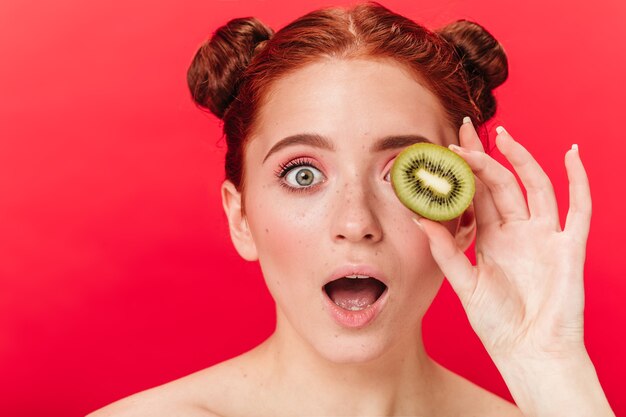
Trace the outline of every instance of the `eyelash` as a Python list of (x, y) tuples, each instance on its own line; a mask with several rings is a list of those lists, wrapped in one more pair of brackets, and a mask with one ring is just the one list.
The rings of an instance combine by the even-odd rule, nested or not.
[[(279, 184), (286, 189), (291, 192), (297, 192), (295, 193), (305, 192), (309, 191), (319, 185), (319, 183), (312, 186), (306, 187), (293, 187), (289, 185), (283, 180), (286, 175), (293, 169), (304, 166), (309, 166), (321, 171), (312, 161), (304, 158), (297, 158), (299, 159), (292, 160), (286, 163), (281, 163), (278, 168), (275, 172), (276, 177), (279, 178)], [(390, 172), (389, 171), (385, 175), (385, 179)]]
[(311, 186), (305, 187), (293, 187), (289, 185), (283, 180), (286, 175), (292, 170), (298, 167), (309, 166), (321, 172), (321, 170), (310, 160), (303, 158), (297, 158), (299, 159), (292, 160), (286, 163), (281, 163), (275, 173), (275, 174), (279, 179), (279, 184), (285, 188), (289, 191), (298, 193), (301, 192), (306, 192), (316, 188), (319, 183)]

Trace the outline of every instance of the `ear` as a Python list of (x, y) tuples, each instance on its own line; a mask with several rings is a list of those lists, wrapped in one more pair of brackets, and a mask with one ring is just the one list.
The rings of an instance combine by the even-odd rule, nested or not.
[(221, 187), (221, 191), (223, 207), (228, 220), (231, 239), (239, 255), (246, 260), (255, 262), (258, 258), (256, 246), (251, 234), (246, 217), (242, 214), (241, 199), (241, 194), (230, 180), (225, 180)]
[(475, 236), (476, 230), (476, 225), (475, 210), (472, 202), (470, 205), (460, 217), (459, 221), (455, 235), (455, 239), (458, 246), (464, 253), (467, 250), (473, 241)]

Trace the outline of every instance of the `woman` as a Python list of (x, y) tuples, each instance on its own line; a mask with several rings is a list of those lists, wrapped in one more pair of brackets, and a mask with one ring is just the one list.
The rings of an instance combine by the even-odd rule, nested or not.
[[(554, 193), (548, 178), (529, 153), (501, 127), (495, 143), (514, 167), (527, 190), (528, 204), (512, 173), (484, 153), (487, 131), (477, 132), (496, 111), (492, 90), (507, 79), (507, 62), (503, 48), (482, 26), (460, 20), (434, 33), (376, 3), (364, 3), (349, 9), (322, 9), (303, 16), (276, 33), (254, 18), (233, 19), (198, 50), (187, 75), (194, 100), (223, 120), (228, 147), (222, 197), (234, 245), (244, 260), (259, 261), (269, 290), (276, 302), (277, 322), (275, 332), (259, 346), (239, 356), (164, 385), (130, 396), (92, 414), (96, 416), (172, 415), (209, 416), (394, 416), (557, 416), (612, 416), (583, 341), (583, 268), (591, 208), (587, 178), (575, 145), (564, 157), (570, 183), (570, 205), (565, 227), (561, 231)], [(450, 147), (468, 162), (476, 175), (477, 189), (473, 204), (457, 219), (439, 223), (420, 218), (402, 205), (391, 188), (389, 170), (395, 156), (405, 147), (420, 140)], [(517, 407), (440, 366), (427, 356), (422, 343), (421, 320), (446, 276), (458, 295), (473, 327), (507, 383)], [(464, 254), (476, 235), (477, 266), (472, 266)]]

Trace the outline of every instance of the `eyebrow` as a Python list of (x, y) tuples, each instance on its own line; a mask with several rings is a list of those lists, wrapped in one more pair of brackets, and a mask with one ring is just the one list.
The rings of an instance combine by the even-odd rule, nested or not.
[[(335, 147), (330, 140), (323, 136), (318, 134), (302, 133), (286, 137), (277, 142), (268, 152), (263, 160), (263, 163), (274, 153), (286, 147), (297, 145), (306, 145), (327, 150), (334, 151)], [(423, 142), (434, 143), (422, 135), (414, 134), (407, 134), (405, 135), (397, 135), (387, 136), (380, 139), (371, 146), (370, 151), (377, 152), (388, 150), (403, 148), (418, 142)]]
[(406, 135), (387, 136), (382, 138), (372, 145), (370, 151), (378, 152), (395, 149), (404, 148), (415, 143), (421, 142), (434, 143), (426, 137), (416, 134), (408, 134)]

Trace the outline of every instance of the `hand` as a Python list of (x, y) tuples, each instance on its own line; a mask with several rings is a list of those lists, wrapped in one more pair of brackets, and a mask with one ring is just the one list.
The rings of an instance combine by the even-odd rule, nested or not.
[(583, 338), (583, 313), (584, 301), (583, 270), (591, 213), (591, 200), (588, 180), (577, 149), (569, 150), (564, 157), (569, 181), (570, 205), (564, 229), (561, 230), (556, 198), (549, 178), (528, 151), (503, 129), (496, 138), (496, 145), (518, 174), (527, 192), (528, 204), (513, 173), (485, 153), (478, 136), (471, 123), (463, 123), (459, 134), (461, 147), (450, 147), (466, 160), (476, 175), (476, 193), (473, 201), (476, 215), (476, 266), (472, 265), (447, 229), (439, 223), (420, 218), (419, 222), (429, 239), (432, 255), (458, 295), (474, 330), (493, 359), (512, 357), (536, 359), (566, 357), (586, 354)]

